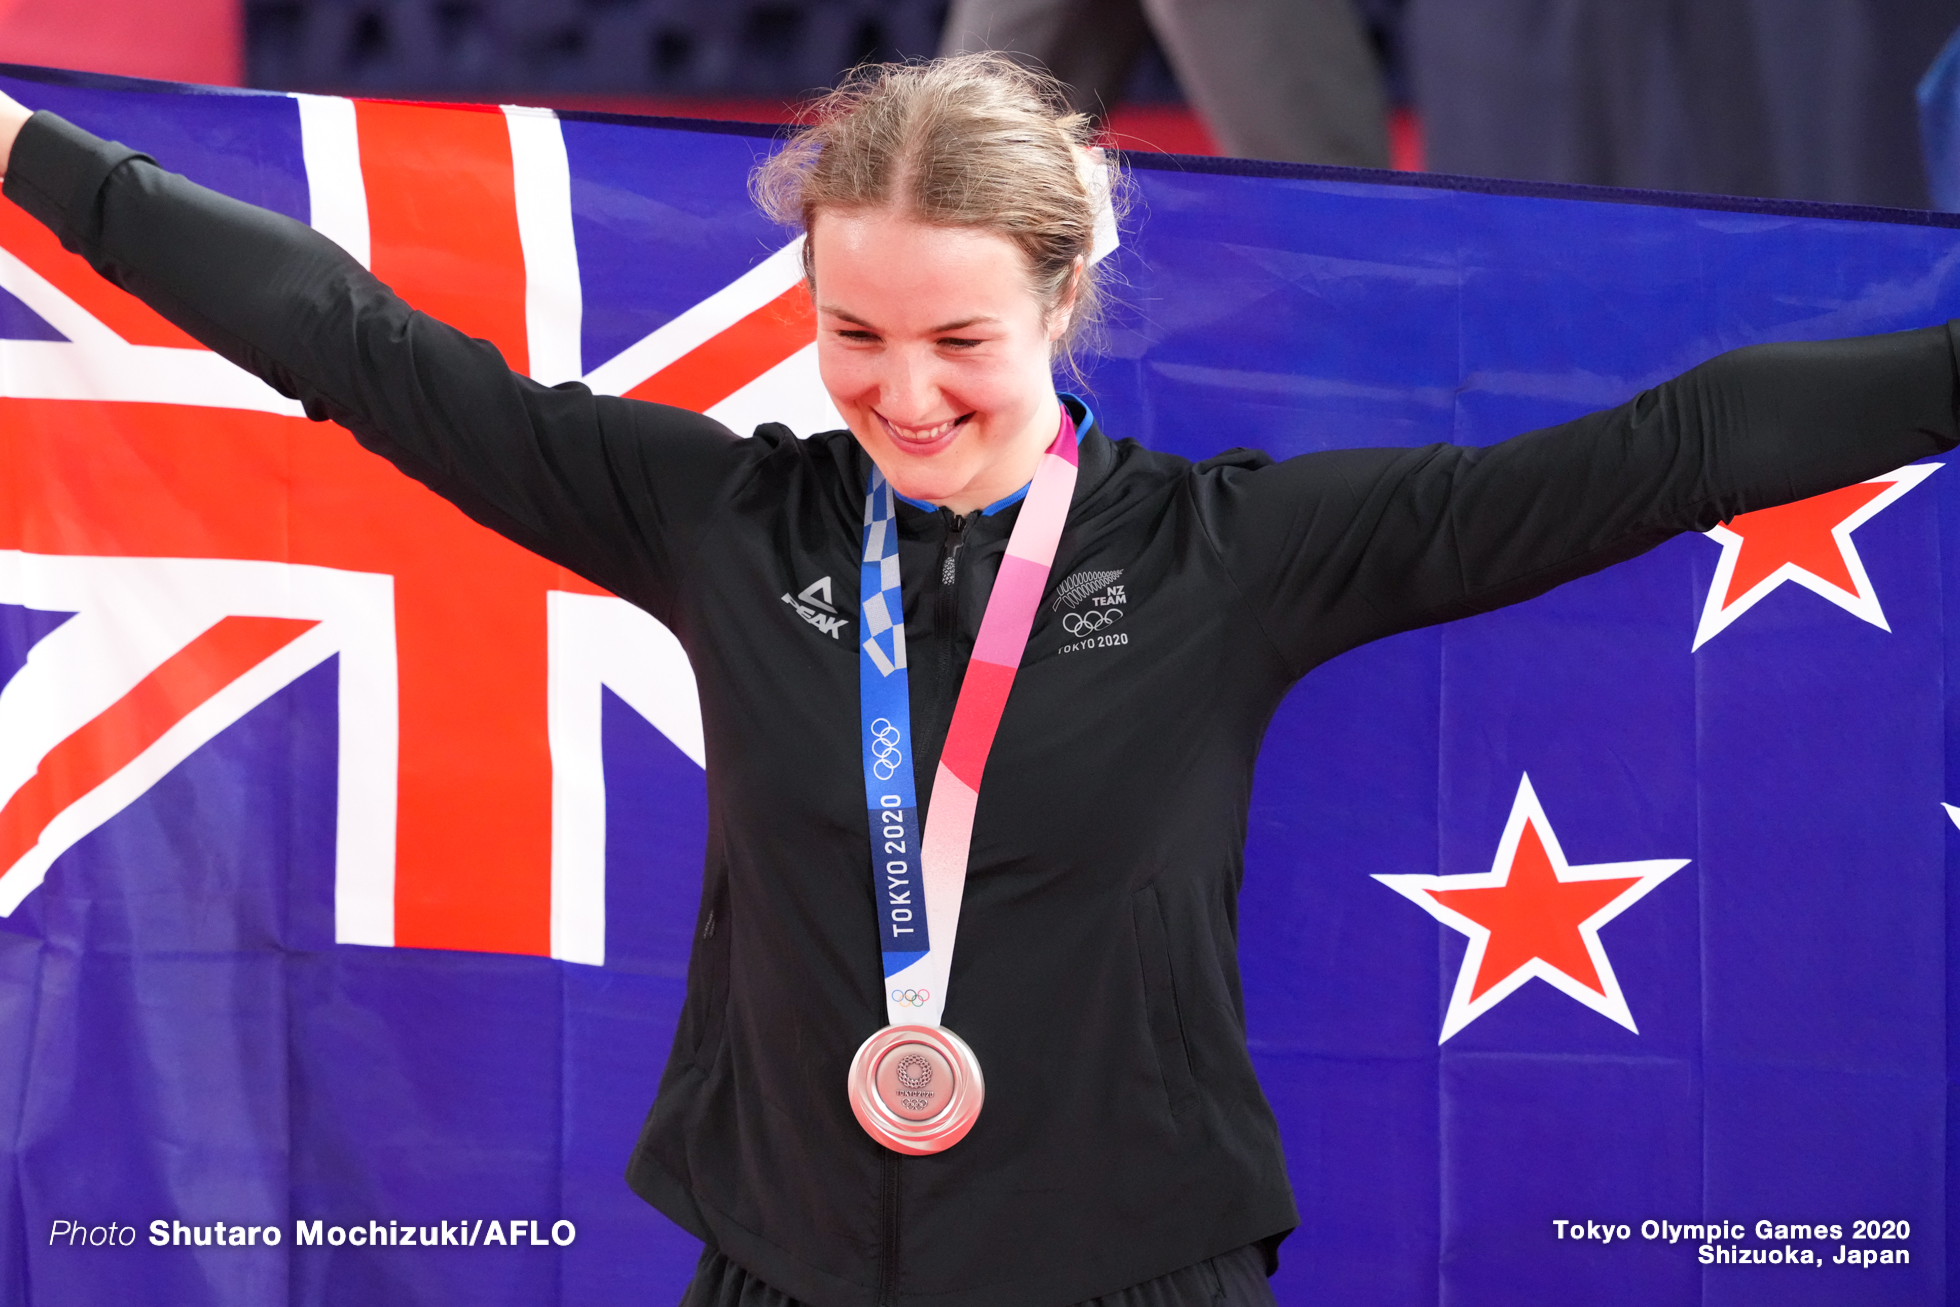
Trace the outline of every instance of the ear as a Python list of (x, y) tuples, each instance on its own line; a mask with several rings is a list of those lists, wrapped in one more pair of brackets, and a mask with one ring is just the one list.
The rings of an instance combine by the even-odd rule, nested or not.
[(1066, 290), (1050, 316), (1047, 338), (1050, 344), (1058, 342), (1066, 333), (1073, 319), (1079, 292), (1086, 269), (1086, 260), (1079, 254), (1075, 259)]
[(806, 287), (813, 301), (816, 297), (815, 250), (817, 221), (822, 214), (822, 210), (812, 210), (805, 216), (800, 260)]

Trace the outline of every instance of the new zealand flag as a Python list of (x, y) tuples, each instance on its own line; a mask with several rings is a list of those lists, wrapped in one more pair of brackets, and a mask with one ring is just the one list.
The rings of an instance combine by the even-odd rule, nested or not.
[[(626, 1190), (621, 1171), (658, 1076), (680, 1003), (705, 833), (701, 730), (688, 661), (656, 620), (487, 532), (97, 277), (16, 208), (0, 203), (0, 1148), (0, 1292), (9, 1302), (615, 1304), (674, 1301), (698, 1249)], [(1945, 1298), (1950, 1090), (1948, 857), (1960, 838), (1947, 681), (1960, 667), (1944, 618), (1945, 540), (1960, 537), (1960, 483), (1935, 460), (1684, 539), (1526, 605), (1359, 649), (1309, 676), (1270, 728), (1251, 820), (1241, 946), (1253, 1054), (1282, 1125), (1303, 1217), (1275, 1286), (1283, 1303), (1929, 1303)], [(1933, 216), (1142, 157), (1120, 249), (1116, 318), (1090, 368), (1090, 397), (1109, 433), (1186, 454), (1496, 440), (1612, 404), (1729, 347), (1924, 326), (1960, 312), (1960, 232)], [(166, 87), (10, 69), (0, 87), (222, 191), (312, 223), (418, 306), (496, 344), (521, 372), (704, 410), (740, 432), (771, 419), (805, 432), (840, 426), (819, 385), (797, 246), (748, 204), (745, 174), (774, 143), (765, 129)]]

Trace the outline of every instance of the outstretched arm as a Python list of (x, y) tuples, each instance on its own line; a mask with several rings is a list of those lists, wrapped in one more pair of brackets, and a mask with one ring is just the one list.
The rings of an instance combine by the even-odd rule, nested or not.
[(1955, 338), (1948, 326), (1825, 342), (1768, 344), (1732, 351), (1613, 408), (1485, 448), (1446, 446), (1328, 452), (1256, 467), (1228, 468), (1200, 480), (1199, 492), (1228, 568), (1297, 673), (1365, 640), (1518, 602), (1646, 550), (1685, 530), (1705, 530), (1736, 515), (1820, 494), (1951, 448), (1957, 443)]
[(0, 96), (0, 158), (5, 195), (53, 230), (65, 246), (208, 346), (302, 403), (311, 418), (341, 422), (366, 445), (492, 529), (665, 616), (677, 572), (695, 534), (747, 457), (746, 446), (719, 424), (685, 410), (593, 395), (579, 383), (547, 388), (510, 370), (495, 347), (417, 312), (325, 237), (290, 219), (231, 199), (162, 169), (144, 156)]
[(33, 112), (4, 92), (0, 92), (0, 179), (4, 179), (15, 139)]

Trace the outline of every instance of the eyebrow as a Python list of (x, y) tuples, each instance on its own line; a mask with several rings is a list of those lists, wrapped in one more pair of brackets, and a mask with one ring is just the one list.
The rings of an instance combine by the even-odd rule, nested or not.
[[(999, 318), (987, 315), (980, 315), (930, 328), (926, 334), (936, 335), (959, 330), (978, 325), (999, 323)], [(872, 324), (842, 308), (831, 305), (819, 305), (820, 312), (845, 320), (859, 326), (877, 330)]]

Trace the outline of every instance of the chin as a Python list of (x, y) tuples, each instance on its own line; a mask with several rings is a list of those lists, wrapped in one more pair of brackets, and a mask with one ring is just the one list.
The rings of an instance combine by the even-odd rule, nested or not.
[(901, 494), (914, 499), (937, 501), (957, 494), (971, 478), (971, 469), (965, 467), (956, 449), (958, 438), (933, 450), (922, 452), (912, 450), (879, 432), (880, 439), (867, 442), (860, 434), (859, 443), (881, 466), (885, 467), (895, 489)]
[(924, 475), (907, 474), (909, 470), (901, 469), (899, 475), (892, 483), (896, 491), (907, 498), (937, 503), (955, 496), (963, 487), (964, 483), (943, 475), (936, 475), (937, 469), (923, 469)]

